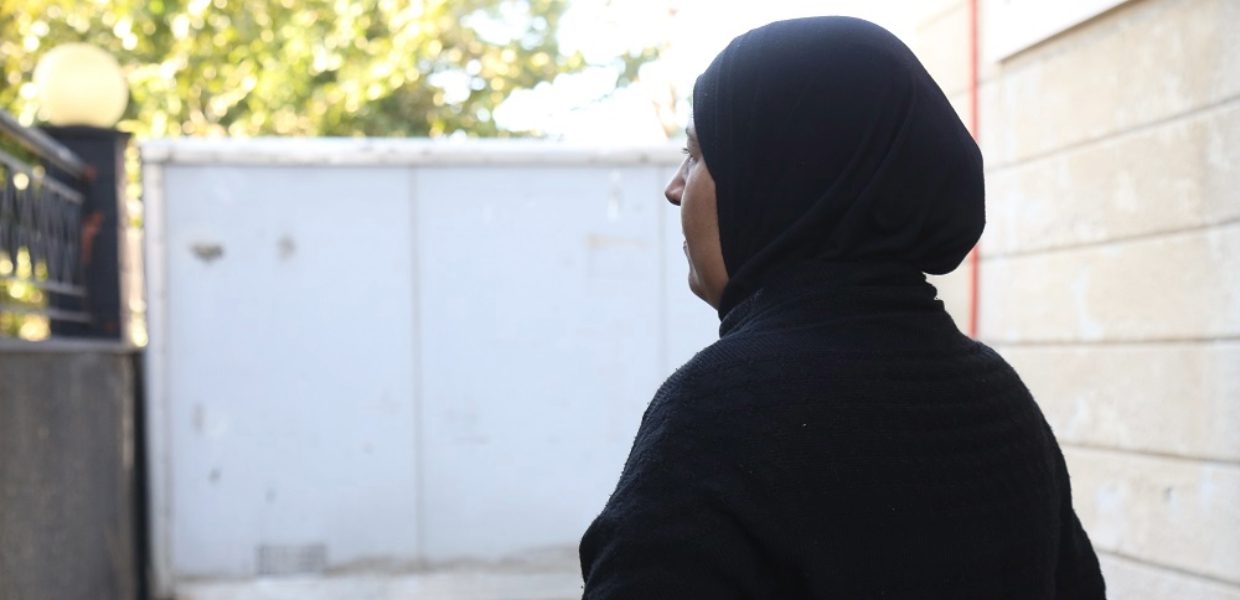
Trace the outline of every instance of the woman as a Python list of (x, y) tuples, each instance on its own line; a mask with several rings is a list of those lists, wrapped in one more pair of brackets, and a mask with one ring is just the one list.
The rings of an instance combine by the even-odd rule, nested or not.
[(941, 91), (907, 47), (879, 26), (853, 18), (827, 17), (775, 22), (736, 38), (697, 80), (686, 159), (665, 193), (680, 208), (693, 291), (719, 311), (721, 338), (672, 375), (650, 403), (615, 492), (583, 538), (580, 549), (587, 599), (861, 598), (1102, 599), (1105, 589), (1094, 552), (1074, 513), (1064, 460), (1044, 417), (1015, 372), (993, 350), (960, 334), (923, 274), (951, 272), (977, 241), (985, 224), (981, 153)]

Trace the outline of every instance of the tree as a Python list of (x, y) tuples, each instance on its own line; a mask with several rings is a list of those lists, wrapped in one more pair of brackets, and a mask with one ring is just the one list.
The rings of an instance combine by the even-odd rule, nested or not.
[[(495, 108), (514, 91), (590, 67), (580, 53), (562, 54), (556, 34), (568, 0), (0, 0), (0, 107), (29, 125), (37, 121), (33, 70), (42, 53), (64, 42), (88, 42), (111, 52), (126, 71), (132, 97), (119, 127), (141, 138), (188, 135), (431, 136), (461, 132), (482, 137), (530, 134), (500, 130), (492, 117)], [(8, 310), (14, 307), (45, 308), (46, 295), (27, 282), (41, 279), (37, 266), (0, 252), (0, 295), (0, 336), (46, 337), (47, 318)], [(656, 49), (641, 49), (605, 64), (616, 72), (618, 86), (633, 81), (640, 66), (658, 56)], [(136, 151), (129, 152), (128, 161), (131, 226), (141, 227)]]
[[(40, 53), (70, 40), (92, 43), (113, 53), (127, 71), (132, 99), (120, 126), (140, 138), (183, 135), (269, 135), (434, 136), (460, 131), (479, 136), (501, 136), (524, 133), (501, 131), (491, 113), (512, 92), (588, 66), (580, 53), (563, 54), (555, 38), (566, 0), (0, 0), (0, 54), (4, 75), (0, 83), (0, 106), (29, 124), (35, 117), (34, 89), (30, 77)], [(615, 58), (618, 86), (630, 81), (639, 65), (657, 56), (651, 48)]]

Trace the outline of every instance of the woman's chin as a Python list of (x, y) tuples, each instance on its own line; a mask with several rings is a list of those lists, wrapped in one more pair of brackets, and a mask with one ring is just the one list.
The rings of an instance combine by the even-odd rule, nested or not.
[(691, 270), (687, 278), (689, 290), (700, 299), (707, 301), (706, 297), (703, 292), (703, 289), (695, 273)]

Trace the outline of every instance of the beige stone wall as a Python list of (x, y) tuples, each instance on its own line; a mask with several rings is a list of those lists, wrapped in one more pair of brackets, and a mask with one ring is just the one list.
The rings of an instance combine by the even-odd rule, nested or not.
[[(981, 141), (987, 164), (988, 218), (980, 277), (980, 335), (1011, 361), (1034, 392), (1060, 440), (1071, 469), (1076, 507), (1101, 557), (1113, 598), (1240, 600), (1240, 2), (1233, 0), (1133, 0), (999, 62), (980, 64)], [(968, 2), (964, 1), (908, 2), (923, 15), (910, 43), (968, 121)], [(967, 310), (967, 273), (964, 269), (937, 282), (962, 327)], [(987, 35), (985, 11), (993, 0), (982, 0), (981, 36)]]

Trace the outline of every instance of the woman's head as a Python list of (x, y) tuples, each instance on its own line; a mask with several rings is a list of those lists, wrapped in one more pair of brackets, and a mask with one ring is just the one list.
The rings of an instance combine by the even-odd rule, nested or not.
[[(900, 264), (931, 274), (954, 270), (980, 236), (984, 223), (981, 153), (940, 89), (905, 45), (884, 29), (866, 21), (844, 17), (819, 17), (775, 22), (735, 38), (699, 78), (694, 89), (694, 120), (688, 156), (666, 194), (681, 207), (695, 291), (724, 314), (763, 284), (766, 279), (789, 266), (806, 261)], [(716, 222), (715, 241), (705, 229), (713, 217)], [(702, 214), (709, 203), (715, 214)]]

